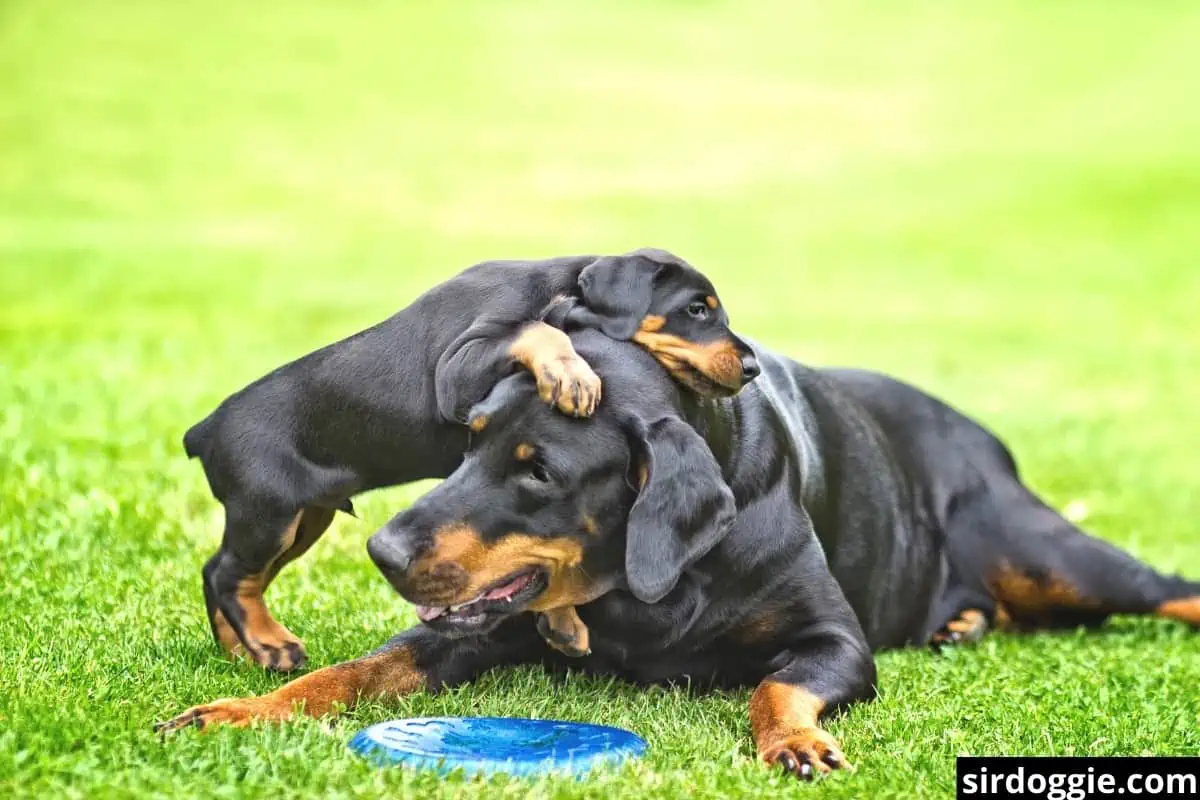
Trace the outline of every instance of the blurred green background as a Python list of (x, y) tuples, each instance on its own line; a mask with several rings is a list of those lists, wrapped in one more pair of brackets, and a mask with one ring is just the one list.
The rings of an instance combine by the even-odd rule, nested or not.
[[(0, 641), (0, 790), (91, 797), (187, 792), (200, 796), (438, 794), (721, 796), (789, 787), (753, 764), (743, 693), (693, 699), (678, 691), (644, 691), (578, 677), (562, 685), (529, 670), (489, 677), (480, 688), (361, 710), (332, 731), (314, 722), (263, 732), (155, 741), (148, 724), (197, 701), (270, 689), (281, 680), (219, 658), (203, 622), (198, 570), (219, 539), (220, 512), (178, 444), (181, 433), (225, 395), (276, 365), (387, 316), (429, 286), (477, 260), (667, 247), (712, 276), (740, 331), (808, 363), (872, 366), (918, 382), (985, 421), (1011, 442), (1032, 483), (1089, 527), (1162, 568), (1200, 574), (1197, 366), (1200, 362), (1200, 103), (1200, 6), (1180, 0), (821, 3), (795, 0), (457, 3), (6, 0), (0, 6)], [(825, 797), (952, 792), (955, 753), (1198, 753), (1200, 643), (1173, 624), (1124, 620), (1107, 636), (1000, 637), (940, 660), (918, 651), (882, 657), (883, 699), (833, 723), (858, 771), (819, 788)], [(375, 719), (429, 712), (557, 716), (630, 725), (652, 741), (647, 762), (587, 783), (475, 783), (372, 771), (343, 751), (350, 731)], [(415, 619), (371, 569), (362, 542), (421, 486), (376, 493), (272, 588), (272, 608), (306, 640), (315, 666), (356, 656)]]

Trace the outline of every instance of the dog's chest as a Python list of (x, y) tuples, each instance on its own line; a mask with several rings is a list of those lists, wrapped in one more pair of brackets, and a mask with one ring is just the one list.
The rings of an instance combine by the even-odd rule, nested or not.
[(737, 684), (749, 679), (744, 676), (761, 673), (760, 659), (744, 651), (733, 651), (720, 645), (717, 631), (713, 630), (704, 593), (699, 587), (682, 583), (667, 599), (655, 604), (644, 604), (625, 592), (614, 592), (578, 610), (589, 630), (592, 653), (581, 665), (590, 671), (617, 675), (639, 683), (682, 682)]

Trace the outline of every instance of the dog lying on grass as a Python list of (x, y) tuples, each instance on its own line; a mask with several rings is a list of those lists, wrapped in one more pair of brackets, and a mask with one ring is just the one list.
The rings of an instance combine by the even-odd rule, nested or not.
[[(1026, 629), (1099, 624), (1113, 613), (1153, 614), (1200, 625), (1200, 584), (1161, 575), (1110, 545), (1084, 534), (1023, 486), (1008, 448), (978, 424), (911, 386), (868, 372), (811, 369), (759, 348), (762, 376), (736, 397), (705, 401), (679, 389), (647, 351), (585, 330), (572, 335), (575, 349), (604, 379), (605, 395), (591, 420), (572, 419), (536, 402), (537, 386), (529, 374), (507, 376), (467, 417), (476, 434), (462, 463), (451, 476), (372, 536), (367, 547), (376, 565), (424, 621), (364, 658), (312, 672), (266, 695), (199, 705), (160, 725), (160, 730), (285, 720), (298, 713), (322, 717), (359, 701), (462, 684), (497, 666), (532, 663), (613, 675), (642, 684), (684, 680), (694, 686), (754, 686), (748, 717), (760, 760), (804, 779), (848, 765), (841, 745), (819, 725), (823, 715), (876, 694), (875, 649), (976, 640), (995, 624)], [(531, 612), (566, 614), (590, 635), (589, 651), (572, 658), (547, 644)]]

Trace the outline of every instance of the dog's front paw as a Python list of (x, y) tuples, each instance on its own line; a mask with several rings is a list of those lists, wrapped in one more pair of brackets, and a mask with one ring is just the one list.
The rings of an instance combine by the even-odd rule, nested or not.
[(539, 395), (544, 402), (558, 407), (562, 412), (575, 417), (590, 417), (595, 411), (601, 397), (601, 380), (586, 361), (577, 355), (566, 357), (556, 357), (538, 364), (534, 370)]
[(574, 607), (568, 607), (550, 610), (540, 613), (537, 620), (537, 630), (548, 645), (569, 657), (578, 658), (590, 654), (589, 631), (577, 614)]
[(768, 765), (781, 767), (785, 772), (801, 779), (811, 781), (815, 775), (850, 767), (836, 740), (828, 733), (818, 728), (803, 728), (772, 742), (760, 751), (760, 759)]
[(292, 714), (291, 706), (283, 706), (264, 697), (220, 699), (204, 705), (196, 706), (169, 720), (155, 724), (154, 729), (157, 733), (168, 734), (187, 727), (192, 727), (203, 730), (222, 725), (237, 727), (245, 727), (257, 721), (266, 721), (277, 722), (289, 719)]

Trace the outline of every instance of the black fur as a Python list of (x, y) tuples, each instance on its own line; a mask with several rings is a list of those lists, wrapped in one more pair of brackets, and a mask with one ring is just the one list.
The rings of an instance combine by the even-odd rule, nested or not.
[[(485, 262), (430, 290), (405, 309), (377, 325), (281, 367), (230, 396), (184, 435), (185, 452), (201, 461), (213, 494), (225, 506), (226, 522), (222, 546), (204, 568), (204, 589), (210, 618), (217, 638), (223, 615), (244, 647), (261, 663), (278, 666), (277, 647), (248, 639), (237, 588), (249, 575), (265, 587), (281, 567), (311, 546), (329, 524), (329, 510), (352, 511), (351, 497), (370, 489), (448, 475), (459, 465), (470, 434), (461, 423), (498, 380), (517, 369), (509, 349), (525, 327), (561, 307), (560, 324), (576, 327), (603, 320), (607, 329), (626, 338), (633, 334), (625, 317), (615, 329), (618, 308), (627, 314), (640, 310), (683, 321), (688, 300), (714, 294), (712, 283), (684, 261), (661, 251), (641, 250), (622, 256), (577, 256), (535, 261)], [(693, 335), (751, 353), (750, 348), (730, 332), (724, 311), (689, 329)], [(299, 514), (311, 514), (294, 544), (281, 556), (285, 534)], [(601, 317), (591, 318), (591, 303), (596, 303)]]
[[(1048, 507), (1021, 483), (1009, 450), (982, 427), (934, 398), (891, 378), (863, 371), (815, 370), (758, 349), (764, 375), (736, 398), (701, 402), (679, 391), (644, 352), (583, 331), (573, 339), (605, 381), (606, 397), (593, 421), (566, 420), (529, 401), (527, 380), (501, 388), (507, 423), (478, 437), (465, 464), (437, 489), (390, 522), (371, 541), (431, 543), (424, 533), (452, 523), (468, 523), (487, 542), (499, 542), (513, 529), (535, 536), (560, 537), (587, 514), (599, 520), (598, 533), (576, 535), (584, 550), (583, 569), (600, 596), (577, 608), (590, 633), (591, 653), (570, 663), (577, 668), (642, 682), (687, 681), (695, 685), (746, 685), (765, 679), (803, 688), (833, 708), (875, 695), (874, 649), (926, 643), (961, 611), (980, 609), (991, 621), (1002, 604), (1017, 625), (1096, 624), (1112, 613), (1153, 613), (1164, 601), (1200, 594), (1200, 584), (1161, 575), (1105, 542), (1089, 537)], [(529, 479), (510, 456), (516, 442), (535, 444), (553, 478), (532, 504), (522, 500)], [(521, 605), (493, 610), (491, 622), (463, 641), (503, 643), (518, 629), (529, 642)], [(1037, 608), (1020, 608), (1021, 596), (996, 582), (1006, 575), (1033, 589), (1057, 586)], [(526, 651), (525, 660), (560, 665), (563, 658), (541, 644)], [(736, 501), (736, 516), (729, 518), (727, 497), (711, 485), (716, 466)], [(637, 465), (649, 464), (648, 482), (638, 492)], [(470, 675), (459, 655), (448, 655), (458, 675)], [(712, 455), (692, 441), (687, 426), (706, 439)]]

